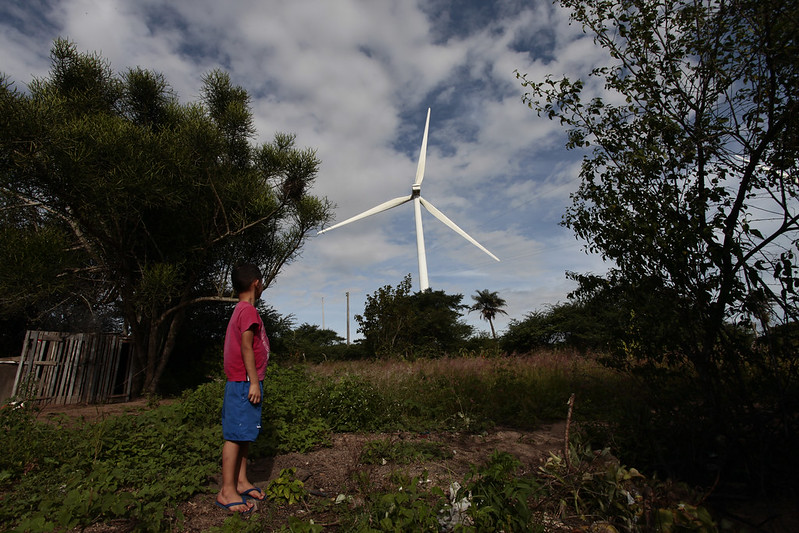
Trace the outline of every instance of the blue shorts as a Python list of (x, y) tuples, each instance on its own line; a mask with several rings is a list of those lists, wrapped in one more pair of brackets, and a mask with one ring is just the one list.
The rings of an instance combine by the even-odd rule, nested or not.
[[(261, 430), (262, 403), (252, 404), (248, 398), (250, 382), (226, 382), (222, 411), (222, 427), (224, 440), (242, 442), (246, 441), (251, 442), (256, 440)], [(263, 383), (259, 384), (263, 398)]]

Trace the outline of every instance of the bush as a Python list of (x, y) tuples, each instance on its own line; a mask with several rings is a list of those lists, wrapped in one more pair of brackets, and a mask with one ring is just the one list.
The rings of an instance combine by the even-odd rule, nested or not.
[(484, 532), (503, 531), (544, 531), (543, 525), (534, 517), (527, 500), (540, 490), (537, 481), (516, 475), (521, 465), (517, 458), (508, 453), (497, 451), (491, 457), (488, 462), (480, 467), (472, 467), (472, 471), (466, 485), (458, 491), (455, 499), (470, 498), (472, 505), (467, 510), (476, 531)]
[(262, 421), (262, 434), (250, 449), (251, 457), (259, 457), (292, 451), (305, 452), (328, 441), (330, 426), (318, 412), (314, 393), (316, 384), (303, 366), (284, 367), (270, 362), (264, 382), (264, 397)]
[(385, 424), (385, 403), (382, 396), (372, 384), (359, 376), (348, 374), (335, 381), (323, 385), (317, 393), (316, 400), (318, 411), (333, 431), (344, 432), (376, 430)]

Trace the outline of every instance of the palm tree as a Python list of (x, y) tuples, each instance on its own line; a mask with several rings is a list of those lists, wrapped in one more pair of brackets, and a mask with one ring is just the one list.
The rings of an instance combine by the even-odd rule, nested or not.
[(492, 336), (496, 341), (496, 335), (493, 323), (493, 320), (498, 313), (508, 315), (502, 308), (506, 306), (506, 301), (500, 297), (496, 291), (485, 290), (478, 290), (476, 295), (473, 295), (472, 298), (476, 303), (469, 308), (469, 311), (479, 311), (482, 318), (489, 322), (491, 329)]

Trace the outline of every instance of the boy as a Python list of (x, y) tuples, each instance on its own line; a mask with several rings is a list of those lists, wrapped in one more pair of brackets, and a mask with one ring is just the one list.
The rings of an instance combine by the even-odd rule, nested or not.
[(222, 485), (215, 504), (232, 512), (247, 513), (254, 507), (247, 497), (263, 501), (265, 494), (248, 480), (246, 467), (249, 444), (255, 440), (261, 429), (261, 403), (263, 391), (262, 385), (269, 357), (269, 342), (264, 330), (264, 326), (255, 305), (264, 290), (261, 271), (255, 265), (245, 264), (234, 267), (232, 274), (232, 283), (239, 299), (227, 327), (224, 346), (224, 368), (227, 379), (222, 412), (222, 420), (224, 444), (222, 454)]

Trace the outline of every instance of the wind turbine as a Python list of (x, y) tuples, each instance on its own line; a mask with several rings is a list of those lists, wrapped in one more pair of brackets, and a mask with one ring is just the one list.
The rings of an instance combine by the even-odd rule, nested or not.
[(428, 201), (421, 196), (421, 186), (424, 176), (429, 123), (430, 117), (430, 108), (428, 108), (426, 121), (415, 179), (410, 195), (396, 198), (378, 205), (366, 211), (318, 232), (318, 235), (364, 218), (390, 209), (411, 201), (414, 203), (419, 276), (421, 289), (423, 291), (429, 288), (425, 248), (421, 212), (421, 206), (425, 207), (431, 214), (495, 260), (500, 261), (497, 257), (465, 232)]

